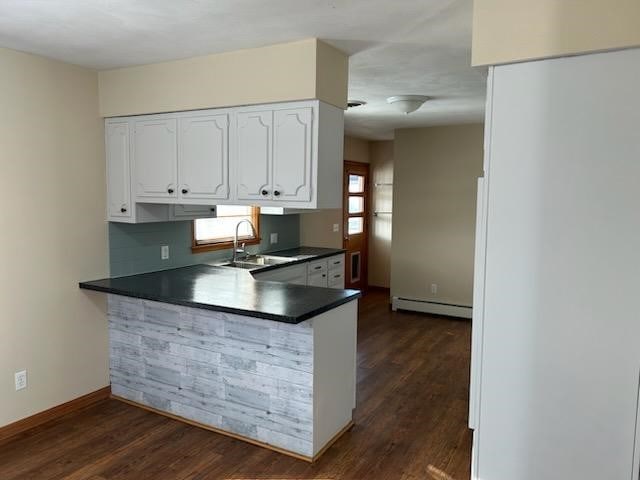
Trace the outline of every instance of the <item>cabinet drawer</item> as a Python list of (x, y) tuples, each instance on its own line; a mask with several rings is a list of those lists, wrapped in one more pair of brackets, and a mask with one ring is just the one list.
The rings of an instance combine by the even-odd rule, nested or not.
[(321, 260), (313, 261), (309, 263), (308, 271), (310, 275), (318, 273), (326, 273), (327, 271), (327, 262), (326, 258)]
[(345, 254), (341, 254), (327, 259), (328, 267), (329, 271), (344, 271)]
[(328, 281), (326, 272), (318, 272), (314, 273), (310, 273), (308, 276), (308, 280), (307, 284), (310, 286), (324, 287), (328, 287)]
[(333, 288), (344, 289), (344, 274), (341, 270), (340, 272), (335, 271), (328, 274), (328, 284), (329, 288)]

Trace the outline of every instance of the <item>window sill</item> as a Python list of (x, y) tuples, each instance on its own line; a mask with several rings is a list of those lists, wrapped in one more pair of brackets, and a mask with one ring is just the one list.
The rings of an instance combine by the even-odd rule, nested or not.
[[(233, 249), (233, 241), (229, 242), (223, 242), (206, 244), (192, 245), (191, 249), (192, 253), (201, 253), (229, 249)], [(253, 245), (257, 245), (261, 243), (261, 238), (258, 238), (250, 240), (239, 241), (239, 245), (243, 243), (248, 246)]]

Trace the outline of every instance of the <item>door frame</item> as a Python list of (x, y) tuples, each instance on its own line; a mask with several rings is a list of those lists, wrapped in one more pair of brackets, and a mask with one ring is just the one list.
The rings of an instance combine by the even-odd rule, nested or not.
[(349, 169), (359, 169), (365, 177), (364, 195), (363, 231), (364, 240), (362, 250), (363, 254), (360, 265), (361, 284), (361, 288), (364, 292), (368, 287), (369, 234), (371, 217), (371, 190), (370, 185), (371, 181), (370, 172), (370, 166), (368, 163), (344, 160), (343, 173), (343, 205), (342, 209), (343, 223), (343, 239), (342, 241), (343, 249), (347, 250), (345, 257), (345, 287), (349, 282), (350, 278), (346, 278), (348, 273), (350, 277), (350, 259), (348, 253), (348, 199), (349, 195), (348, 186), (348, 177), (347, 173)]

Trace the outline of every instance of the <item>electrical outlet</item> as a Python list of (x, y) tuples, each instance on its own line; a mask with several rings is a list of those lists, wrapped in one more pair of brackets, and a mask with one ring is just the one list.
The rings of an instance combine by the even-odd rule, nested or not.
[(339, 232), (339, 224), (333, 224), (333, 232)]
[(169, 259), (169, 247), (168, 245), (165, 245), (161, 246), (161, 258), (162, 260), (166, 260)]
[(434, 283), (430, 285), (430, 288), (431, 294), (436, 295), (437, 295), (438, 287), (438, 285)]
[(270, 244), (277, 244), (278, 242), (278, 233), (271, 233), (270, 236)]
[(21, 370), (23, 371), (15, 372), (14, 376), (15, 384), (15, 389), (16, 391), (24, 389), (27, 387), (27, 371), (25, 370)]

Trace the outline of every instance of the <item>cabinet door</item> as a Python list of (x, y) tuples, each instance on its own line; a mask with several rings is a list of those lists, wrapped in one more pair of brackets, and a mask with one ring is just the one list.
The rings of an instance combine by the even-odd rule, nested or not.
[(129, 125), (127, 121), (115, 123), (107, 123), (105, 129), (107, 172), (107, 212), (108, 220), (122, 221), (126, 219), (131, 219), (134, 210), (131, 201), (130, 162)]
[(229, 164), (228, 147), (228, 126), (229, 118), (228, 114), (184, 118), (180, 119), (178, 170), (179, 187), (178, 192), (180, 200), (204, 200), (227, 199), (229, 194), (228, 168)]
[(162, 199), (168, 199), (177, 198), (177, 136), (176, 119), (139, 120), (135, 122), (134, 158), (135, 190), (136, 197), (143, 201), (152, 197)]
[(308, 280), (307, 284), (310, 286), (324, 287), (328, 287), (328, 282), (327, 275), (326, 271), (326, 272), (309, 274), (308, 276)]
[(236, 199), (243, 200), (272, 199), (271, 165), (272, 159), (272, 138), (273, 116), (271, 111), (258, 111), (254, 112), (238, 112), (237, 117), (237, 146), (236, 179)]
[(275, 110), (274, 115), (274, 143), (273, 166), (273, 191), (274, 199), (285, 201), (306, 202), (311, 200), (312, 135), (313, 108), (308, 107), (283, 110)]

